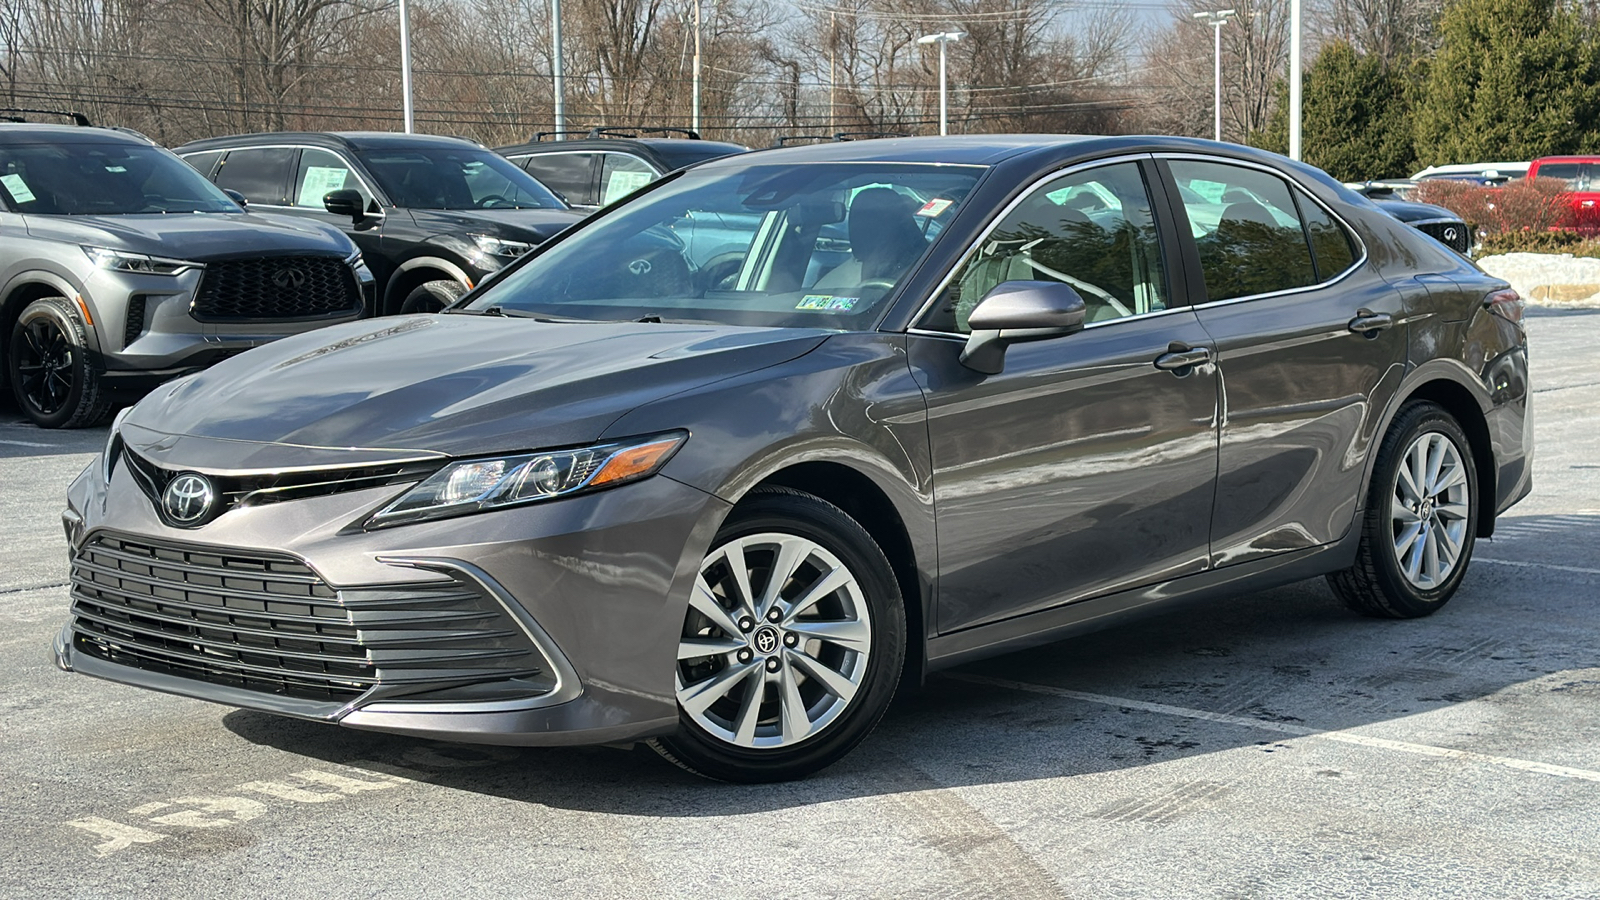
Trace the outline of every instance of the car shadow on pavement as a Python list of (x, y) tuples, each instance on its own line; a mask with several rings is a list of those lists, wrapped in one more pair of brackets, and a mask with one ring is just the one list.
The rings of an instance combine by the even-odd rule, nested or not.
[[(1455, 600), (1433, 618), (1405, 621), (1365, 619), (1343, 609), (1320, 579), (1191, 607), (1091, 635), (938, 673), (916, 695), (899, 700), (873, 735), (840, 763), (803, 782), (754, 786), (715, 784), (676, 769), (648, 749), (480, 747), (370, 733), (245, 711), (226, 713), (223, 725), (246, 740), (314, 760), (390, 771), (442, 787), (565, 809), (644, 816), (689, 817), (750, 813), (847, 799), (967, 786), (1060, 778), (1145, 766), (1233, 748), (1278, 749), (1286, 736), (1270, 725), (1334, 731), (1388, 723), (1500, 693), (1557, 690), (1537, 680), (1557, 672), (1600, 666), (1600, 573), (1581, 569), (1600, 514), (1503, 518), (1500, 539), (1479, 544), (1475, 563)], [(1200, 713), (1197, 717), (1119, 706), (1118, 699)], [(1269, 723), (1262, 729), (1235, 720)], [(1208, 722), (1210, 712), (1231, 718)]]

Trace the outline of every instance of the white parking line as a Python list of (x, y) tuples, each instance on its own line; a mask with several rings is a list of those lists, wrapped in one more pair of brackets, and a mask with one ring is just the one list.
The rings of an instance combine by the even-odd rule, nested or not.
[(1475, 556), (1471, 561), (1516, 567), (1553, 570), (1576, 573), (1600, 575), (1600, 569), (1568, 566), (1536, 562), (1518, 561), (1479, 557)]
[(1502, 767), (1521, 771), (1600, 783), (1600, 771), (1596, 771), (1495, 755), (1387, 739), (1335, 730), (1324, 730), (1303, 726), (1085, 692), (1050, 686), (970, 674), (946, 674), (951, 679), (1070, 699), (1089, 703), (1275, 732), (1294, 736), (1322, 739), (1372, 748)]
[(0, 444), (6, 445), (39, 448), (50, 448), (56, 446), (52, 444), (4, 439), (0, 439)]

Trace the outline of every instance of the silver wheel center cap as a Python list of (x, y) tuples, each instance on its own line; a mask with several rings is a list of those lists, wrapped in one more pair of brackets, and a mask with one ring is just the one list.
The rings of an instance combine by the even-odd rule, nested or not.
[(1419, 510), (1419, 517), (1426, 519), (1432, 516), (1434, 503), (1433, 498), (1427, 498), (1422, 501)]
[(764, 626), (753, 633), (752, 638), (752, 644), (755, 650), (764, 655), (768, 655), (776, 651), (780, 643), (780, 639), (777, 629), (770, 626)]

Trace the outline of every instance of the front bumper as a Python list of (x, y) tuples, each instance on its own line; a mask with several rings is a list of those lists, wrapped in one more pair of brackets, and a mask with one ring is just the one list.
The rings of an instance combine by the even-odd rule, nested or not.
[[(673, 680), (677, 639), (699, 562), (728, 507), (721, 499), (661, 476), (610, 491), (543, 504), (368, 532), (353, 526), (406, 488), (377, 488), (237, 509), (196, 530), (168, 528), (123, 465), (115, 468), (108, 491), (97, 461), (72, 485), (65, 521), (73, 558), (73, 617), (54, 644), (58, 667), (108, 680), (275, 714), (337, 723), (352, 728), (471, 742), (528, 745), (620, 742), (670, 732), (678, 722)], [(267, 582), (290, 577), (320, 581), (309, 600)], [(269, 574), (220, 572), (215, 566), (231, 554)], [(430, 616), (450, 618), (443, 624), (417, 624)]]

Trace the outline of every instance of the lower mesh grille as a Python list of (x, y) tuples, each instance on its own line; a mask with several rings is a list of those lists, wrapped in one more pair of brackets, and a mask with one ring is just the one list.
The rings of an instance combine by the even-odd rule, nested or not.
[(368, 694), (392, 696), (473, 683), (536, 678), (546, 666), (542, 656), (500, 605), (475, 586), (457, 582), (336, 590), (302, 562), (286, 555), (224, 549), (101, 534), (91, 538), (73, 559), (72, 574), (74, 648), (112, 663), (202, 682), (304, 700), (343, 703)]

